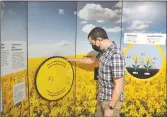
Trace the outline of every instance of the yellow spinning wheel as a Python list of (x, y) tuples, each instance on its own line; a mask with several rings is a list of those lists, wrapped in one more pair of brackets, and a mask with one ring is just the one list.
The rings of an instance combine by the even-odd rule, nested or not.
[(73, 69), (71, 65), (67, 60), (62, 57), (53, 57), (49, 58), (43, 62), (37, 71), (36, 76), (36, 86), (37, 90), (42, 97), (48, 100), (56, 100), (61, 98), (67, 94), (70, 90), (72, 86), (74, 78), (74, 76)]

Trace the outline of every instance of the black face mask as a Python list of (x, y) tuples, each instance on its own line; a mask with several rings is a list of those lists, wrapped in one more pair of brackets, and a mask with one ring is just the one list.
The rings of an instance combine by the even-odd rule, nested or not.
[(92, 47), (95, 51), (100, 52), (101, 52), (101, 50), (99, 46), (93, 45), (92, 46)]

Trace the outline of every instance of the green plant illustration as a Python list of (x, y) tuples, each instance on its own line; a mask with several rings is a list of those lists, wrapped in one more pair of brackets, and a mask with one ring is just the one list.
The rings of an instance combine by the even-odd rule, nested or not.
[(148, 74), (150, 68), (152, 68), (152, 60), (148, 55), (144, 60), (145, 65), (144, 66), (144, 67), (147, 71)]
[(139, 66), (140, 58), (138, 56), (134, 56), (132, 59), (132, 60), (134, 64), (132, 64), (133, 69), (134, 67), (135, 72), (136, 72), (140, 65)]

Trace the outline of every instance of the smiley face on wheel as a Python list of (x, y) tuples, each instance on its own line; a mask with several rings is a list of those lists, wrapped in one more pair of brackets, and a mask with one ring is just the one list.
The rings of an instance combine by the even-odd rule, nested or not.
[(74, 78), (74, 76), (73, 69), (71, 65), (67, 60), (62, 57), (51, 57), (43, 62), (37, 71), (36, 76), (36, 87), (39, 94), (44, 98), (48, 100), (56, 100), (61, 98), (67, 94), (70, 90), (72, 86)]

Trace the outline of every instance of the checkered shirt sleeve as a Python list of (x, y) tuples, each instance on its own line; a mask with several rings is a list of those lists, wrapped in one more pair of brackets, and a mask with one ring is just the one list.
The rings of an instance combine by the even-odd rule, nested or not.
[(124, 77), (125, 73), (125, 67), (124, 69), (125, 63), (125, 61), (123, 56), (119, 53), (114, 53), (116, 54), (113, 54), (111, 62), (111, 68), (112, 72), (111, 77), (113, 78), (117, 78)]

